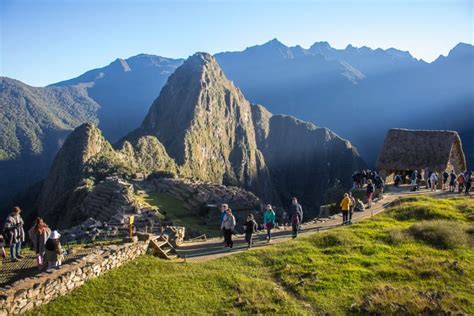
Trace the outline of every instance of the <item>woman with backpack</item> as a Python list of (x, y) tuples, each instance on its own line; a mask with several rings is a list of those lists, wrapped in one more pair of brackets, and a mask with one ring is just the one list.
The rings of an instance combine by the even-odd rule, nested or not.
[(59, 239), (61, 235), (57, 231), (53, 231), (50, 236), (45, 245), (45, 253), (44, 258), (47, 263), (48, 261), (48, 269), (59, 268), (62, 263), (63, 257), (63, 250)]
[(269, 203), (266, 207), (263, 220), (264, 222), (264, 226), (267, 232), (267, 241), (268, 243), (271, 242), (271, 230), (274, 228), (275, 224), (275, 219), (276, 217), (271, 205)]
[(28, 232), (29, 237), (33, 244), (35, 250), (38, 268), (41, 269), (43, 266), (43, 261), (45, 250), (45, 244), (51, 234), (51, 231), (47, 224), (45, 224), (42, 218), (38, 217), (35, 222), (35, 224)]
[(250, 249), (251, 248), (253, 244), (253, 240), (252, 239), (253, 233), (257, 231), (258, 225), (254, 219), (254, 218), (253, 214), (249, 214), (247, 217), (247, 220), (244, 226), (245, 226), (245, 239), (248, 245), (248, 249)]

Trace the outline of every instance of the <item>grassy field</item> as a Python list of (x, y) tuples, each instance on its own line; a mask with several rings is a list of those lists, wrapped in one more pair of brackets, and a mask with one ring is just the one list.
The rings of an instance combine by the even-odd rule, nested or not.
[(167, 217), (173, 220), (173, 224), (177, 226), (184, 226), (187, 228), (206, 235), (209, 237), (221, 236), (221, 230), (217, 227), (206, 226), (201, 217), (190, 213), (191, 212), (182, 206), (182, 201), (166, 193), (160, 193), (150, 192), (146, 201), (149, 205), (158, 207), (161, 213)]
[(401, 204), (375, 217), (353, 225), (274, 245), (203, 263), (177, 263), (167, 262), (148, 256), (144, 256), (87, 284), (68, 295), (57, 299), (33, 312), (48, 315), (81, 314), (192, 314), (225, 313), (334, 314), (363, 313), (394, 314), (444, 313), (448, 311), (474, 314), (474, 199), (437, 199), (419, 197), (404, 199)]

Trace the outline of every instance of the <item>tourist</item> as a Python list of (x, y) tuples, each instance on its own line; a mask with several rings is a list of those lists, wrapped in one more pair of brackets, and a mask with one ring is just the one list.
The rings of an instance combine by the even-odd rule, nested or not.
[[(299, 213), (300, 217), (300, 223), (302, 223), (303, 219), (303, 212), (302, 207), (298, 202), (297, 198), (293, 196), (292, 201), (292, 202), (290, 213), (292, 218), (295, 211)], [(298, 226), (299, 228), (299, 225)]]
[(365, 210), (365, 206), (362, 200), (358, 199), (357, 200), (355, 208), (355, 211), (361, 212)]
[(43, 266), (43, 261), (45, 250), (45, 244), (49, 237), (51, 232), (47, 224), (45, 224), (42, 218), (38, 217), (35, 222), (35, 225), (30, 229), (28, 233), (29, 237), (33, 244), (36, 256), (37, 264), (40, 270)]
[(379, 193), (379, 197), (382, 198), (382, 194), (384, 193), (384, 181), (380, 175), (376, 175), (375, 180), (375, 186)]
[(0, 254), (2, 258), (6, 258), (5, 246), (5, 242), (4, 238), (2, 234), (0, 234)]
[(402, 184), (402, 178), (401, 176), (397, 174), (397, 175), (394, 176), (394, 186), (397, 187), (401, 184)]
[(351, 192), (349, 192), (349, 197), (351, 201), (351, 203), (348, 216), (348, 223), (351, 224), (352, 224), (352, 218), (356, 204), (356, 201)]
[(302, 211), (300, 211), (299, 212), (298, 207), (294, 207), (293, 206), (291, 215), (292, 231), (292, 237), (295, 238), (297, 237), (300, 226), (300, 225), (302, 222)]
[(373, 194), (375, 190), (374, 185), (373, 185), (371, 180), (368, 180), (367, 189), (366, 187), (366, 192), (368, 204), (368, 208), (371, 208), (372, 204), (372, 202)]
[(429, 179), (430, 181), (431, 191), (432, 191), (436, 192), (436, 188), (438, 181), (438, 176), (436, 172), (432, 172)]
[(264, 220), (264, 226), (267, 232), (267, 242), (271, 242), (271, 231), (274, 227), (275, 225), (275, 221), (276, 217), (271, 205), (269, 204), (268, 204), (265, 209), (263, 222)]
[(21, 246), (25, 239), (25, 235), (23, 225), (24, 227), (24, 222), (20, 215), (21, 210), (17, 205), (13, 210), (11, 214), (7, 219), (4, 227), (5, 237), (9, 242), (11, 258), (14, 261), (24, 258), (21, 254)]
[(419, 171), (417, 171), (417, 184), (416, 182), (417, 186), (416, 189), (419, 190), (420, 190), (420, 186), (422, 181), (422, 177), (421, 170)]
[(450, 174), (450, 191), (453, 192), (455, 191), (456, 187), (456, 175), (453, 169)]
[(248, 245), (248, 249), (250, 249), (252, 247), (253, 243), (253, 238), (252, 240), (253, 233), (257, 231), (258, 225), (255, 220), (253, 214), (249, 214), (247, 217), (247, 220), (244, 226), (245, 226), (245, 239)]
[(458, 192), (461, 193), (463, 192), (465, 179), (463, 173), (460, 173), (457, 178), (458, 188)]
[(48, 269), (57, 268), (61, 266), (63, 258), (63, 250), (59, 239), (61, 235), (56, 230), (52, 232), (45, 245), (45, 252), (44, 259), (48, 264)]
[(348, 193), (345, 193), (343, 198), (340, 203), (340, 205), (342, 212), (343, 218), (342, 220), (343, 224), (347, 224), (348, 222), (348, 217), (350, 208), (352, 203)]
[(431, 188), (430, 187), (430, 171), (428, 167), (426, 167), (424, 171), (424, 177), (426, 188), (427, 189)]
[(417, 184), (418, 174), (417, 170), (414, 170), (411, 176), (411, 187), (412, 185), (411, 191), (416, 191), (417, 189)]
[(442, 189), (444, 190), (448, 190), (447, 183), (448, 185), (449, 173), (445, 170), (443, 173), (443, 184)]
[(236, 220), (230, 208), (227, 208), (223, 221), (221, 225), (221, 229), (223, 230), (224, 236), (225, 247), (233, 248), (233, 246), (232, 235), (236, 224)]
[(472, 185), (472, 177), (471, 172), (467, 172), (465, 176), (465, 195), (469, 195), (470, 190)]
[[(221, 211), (220, 218), (220, 223), (221, 227), (222, 227), (222, 226), (224, 219), (224, 218), (229, 207), (228, 208), (228, 204), (222, 204), (220, 210)], [(221, 228), (222, 232), (225, 241), (225, 237), (224, 230)]]

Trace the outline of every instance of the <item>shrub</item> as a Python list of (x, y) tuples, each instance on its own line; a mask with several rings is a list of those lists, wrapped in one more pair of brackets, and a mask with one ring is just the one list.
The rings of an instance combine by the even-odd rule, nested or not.
[(458, 219), (449, 210), (438, 207), (436, 204), (407, 203), (406, 203), (394, 208), (389, 211), (389, 214), (394, 218), (401, 221), (418, 220), (448, 219)]
[(451, 249), (456, 247), (465, 245), (467, 242), (467, 236), (465, 232), (465, 225), (459, 222), (445, 221), (426, 221), (412, 225), (408, 230), (408, 231), (414, 238), (422, 241), (434, 247), (441, 249)]
[(388, 232), (387, 240), (389, 244), (397, 245), (407, 240), (407, 237), (405, 233), (399, 229), (393, 229)]

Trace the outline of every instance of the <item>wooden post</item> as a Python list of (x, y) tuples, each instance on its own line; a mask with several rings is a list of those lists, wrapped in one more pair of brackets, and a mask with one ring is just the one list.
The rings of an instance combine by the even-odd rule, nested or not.
[(132, 214), (129, 218), (129, 237), (132, 238), (133, 236), (133, 231), (134, 217)]

